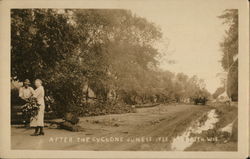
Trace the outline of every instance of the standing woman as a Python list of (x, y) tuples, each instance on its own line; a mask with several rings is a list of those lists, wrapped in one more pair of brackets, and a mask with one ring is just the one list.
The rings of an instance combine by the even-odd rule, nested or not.
[(34, 96), (37, 100), (38, 104), (40, 104), (39, 109), (37, 116), (31, 118), (30, 126), (33, 127), (35, 127), (35, 132), (31, 135), (33, 136), (44, 135), (43, 126), (44, 128), (44, 111), (45, 107), (44, 96), (45, 94), (44, 89), (42, 85), (42, 81), (40, 79), (36, 79), (35, 82), (36, 90), (34, 92), (33, 98)]

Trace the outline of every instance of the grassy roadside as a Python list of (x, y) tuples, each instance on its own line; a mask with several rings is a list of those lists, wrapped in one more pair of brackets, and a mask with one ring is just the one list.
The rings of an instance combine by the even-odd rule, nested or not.
[[(217, 142), (197, 142), (192, 145), (193, 146), (188, 147), (185, 151), (237, 151), (238, 131), (238, 119), (237, 121), (238, 113), (238, 108), (234, 106), (230, 106), (224, 105), (223, 106), (215, 107), (219, 120), (216, 124), (214, 129), (211, 129), (206, 132), (204, 132), (205, 135), (209, 135), (213, 137), (218, 137), (223, 140)], [(224, 127), (233, 122), (234, 121), (232, 128), (232, 134), (227, 133), (223, 133), (219, 130)]]

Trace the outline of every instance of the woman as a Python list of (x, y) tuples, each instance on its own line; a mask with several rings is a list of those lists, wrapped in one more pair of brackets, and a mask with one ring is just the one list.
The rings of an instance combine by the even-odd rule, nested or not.
[(38, 104), (40, 104), (38, 114), (34, 117), (31, 118), (30, 126), (33, 127), (35, 127), (35, 132), (31, 135), (33, 136), (44, 135), (43, 126), (44, 128), (44, 111), (45, 107), (44, 96), (45, 95), (43, 86), (42, 85), (42, 81), (40, 79), (36, 79), (35, 82), (36, 90), (34, 92), (33, 98), (34, 96), (37, 100)]
[(19, 89), (19, 97), (21, 98), (22, 102), (22, 103), (26, 104), (28, 100), (34, 93), (34, 90), (31, 86), (30, 88), (30, 83), (29, 79), (27, 79), (23, 82), (23, 86)]
[[(29, 98), (34, 94), (34, 90), (31, 86), (30, 88), (30, 81), (31, 80), (27, 79), (23, 82), (23, 86), (19, 89), (19, 97), (20, 97), (19, 99), (21, 106), (22, 104), (21, 108), (25, 107), (25, 104), (29, 102)], [(29, 120), (30, 122), (30, 118), (27, 118), (24, 114), (24, 118), (23, 123), (26, 125), (24, 126), (28, 126)]]

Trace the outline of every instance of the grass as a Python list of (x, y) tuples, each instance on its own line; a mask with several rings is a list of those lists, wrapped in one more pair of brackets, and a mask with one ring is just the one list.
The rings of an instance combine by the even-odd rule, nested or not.
[(219, 122), (216, 123), (216, 127), (217, 129), (222, 128), (234, 121), (236, 118), (237, 120), (238, 112), (238, 108), (233, 106), (232, 106), (222, 105), (224, 106), (216, 107), (216, 113), (217, 113), (219, 118)]
[[(219, 120), (216, 124), (214, 129), (211, 129), (205, 132), (203, 132), (203, 135), (208, 136), (212, 136), (221, 138), (222, 140), (218, 142), (203, 142), (195, 143), (184, 151), (237, 151), (238, 133), (238, 119), (237, 121), (238, 113), (238, 108), (234, 106), (222, 105), (221, 106), (215, 107)], [(234, 121), (232, 129), (232, 134), (230, 135), (226, 134), (226, 132), (224, 132), (218, 131), (222, 128), (233, 122)], [(226, 141), (225, 143), (222, 141)]]

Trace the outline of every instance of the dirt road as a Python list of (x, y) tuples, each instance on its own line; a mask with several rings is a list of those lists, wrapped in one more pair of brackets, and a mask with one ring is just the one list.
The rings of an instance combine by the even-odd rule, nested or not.
[(182, 132), (189, 126), (191, 122), (195, 120), (211, 109), (209, 106), (191, 105), (158, 105), (160, 106), (149, 108), (143, 108), (137, 109), (137, 113), (119, 114), (101, 116), (91, 117), (82, 117), (79, 124), (84, 130), (80, 132), (71, 132), (66, 130), (60, 129), (45, 128), (45, 136), (29, 136), (34, 131), (31, 129), (19, 128), (16, 126), (12, 126), (11, 131), (11, 137), (12, 149), (33, 149), (56, 150), (128, 150), (164, 150), (162, 151), (170, 150), (170, 143), (172, 138), (175, 137)]

